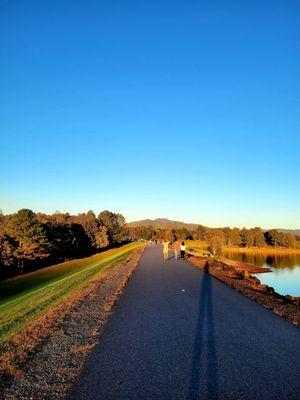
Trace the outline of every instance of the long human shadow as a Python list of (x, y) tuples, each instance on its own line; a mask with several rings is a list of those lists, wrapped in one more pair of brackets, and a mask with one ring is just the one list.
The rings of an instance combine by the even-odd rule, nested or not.
[[(213, 314), (212, 289), (212, 279), (209, 273), (205, 270), (200, 288), (199, 302), (200, 300), (196, 331), (193, 352), (187, 400), (194, 400), (204, 398), (218, 400), (218, 381), (217, 360), (215, 340), (215, 330)], [(200, 391), (200, 385), (202, 386), (206, 384), (206, 389)], [(205, 380), (201, 381), (205, 376)]]

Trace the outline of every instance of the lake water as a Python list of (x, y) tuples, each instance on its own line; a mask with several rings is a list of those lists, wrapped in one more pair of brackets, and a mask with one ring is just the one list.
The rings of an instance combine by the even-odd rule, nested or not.
[(300, 296), (300, 254), (273, 254), (253, 254), (241, 253), (223, 252), (224, 257), (234, 260), (246, 262), (261, 267), (266, 267), (271, 268), (272, 272), (268, 273), (256, 274), (257, 278), (260, 279), (261, 283), (272, 287), (279, 293), (283, 295), (288, 294), (294, 296)]

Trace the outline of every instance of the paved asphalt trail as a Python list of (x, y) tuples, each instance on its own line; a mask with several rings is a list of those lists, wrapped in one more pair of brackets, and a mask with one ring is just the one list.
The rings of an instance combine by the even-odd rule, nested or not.
[(162, 260), (161, 247), (153, 245), (145, 250), (139, 266), (131, 279), (110, 320), (99, 345), (95, 348), (85, 369), (72, 391), (70, 399), (140, 400), (195, 399), (247, 399), (251, 400), (266, 399), (300, 399), (300, 330), (281, 318), (226, 286), (209, 275), (183, 261), (174, 262), (173, 256), (166, 264)]

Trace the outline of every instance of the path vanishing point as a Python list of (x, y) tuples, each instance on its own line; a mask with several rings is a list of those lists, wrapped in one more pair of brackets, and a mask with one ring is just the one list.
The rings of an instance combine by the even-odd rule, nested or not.
[(137, 268), (129, 282), (109, 321), (101, 340), (94, 350), (83, 372), (70, 395), (70, 399), (82, 400), (97, 399), (110, 400), (227, 399), (242, 399), (257, 400), (261, 399), (300, 400), (300, 330), (281, 318), (185, 261), (175, 262), (172, 254), (168, 262), (163, 263), (161, 246), (152, 245), (146, 249)]

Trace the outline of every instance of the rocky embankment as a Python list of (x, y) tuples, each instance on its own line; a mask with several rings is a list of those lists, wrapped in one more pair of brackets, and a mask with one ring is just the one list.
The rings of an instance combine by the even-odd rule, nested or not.
[(280, 295), (271, 287), (261, 284), (259, 279), (251, 275), (255, 270), (252, 271), (250, 268), (242, 269), (240, 265), (234, 266), (233, 264), (222, 261), (191, 255), (188, 259), (190, 262), (218, 279), (228, 286), (233, 288), (239, 292), (267, 308), (275, 313), (291, 322), (296, 326), (300, 326), (300, 297), (286, 296)]

